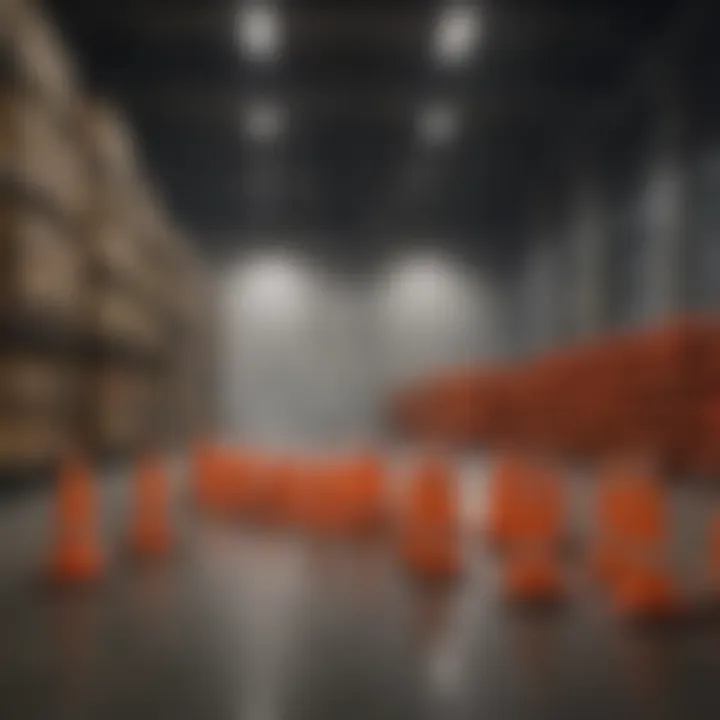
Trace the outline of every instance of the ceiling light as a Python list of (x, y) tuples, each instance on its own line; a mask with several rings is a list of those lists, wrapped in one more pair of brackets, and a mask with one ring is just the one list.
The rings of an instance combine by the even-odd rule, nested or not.
[(250, 138), (258, 142), (269, 143), (276, 142), (287, 130), (287, 118), (285, 112), (276, 104), (263, 102), (250, 105), (244, 110), (243, 123), (245, 134)]
[(481, 25), (479, 13), (474, 7), (458, 5), (449, 7), (442, 11), (437, 20), (434, 36), (434, 53), (439, 62), (446, 65), (456, 65), (467, 61), (475, 51), (480, 40), (481, 32)]
[(236, 25), (236, 41), (242, 53), (249, 59), (254, 61), (265, 62), (275, 59), (279, 55), (282, 41), (282, 24), (279, 10), (271, 5), (259, 5), (251, 4), (241, 8), (237, 14)]
[(424, 109), (419, 116), (418, 121), (418, 132), (421, 139), (428, 145), (439, 145), (446, 144), (454, 138), (458, 130), (458, 117), (456, 112), (450, 107), (446, 105), (433, 105)]

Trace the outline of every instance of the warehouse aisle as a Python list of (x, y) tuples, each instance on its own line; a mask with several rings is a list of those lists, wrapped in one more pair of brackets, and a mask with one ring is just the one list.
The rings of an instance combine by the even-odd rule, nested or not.
[[(107, 583), (90, 593), (50, 594), (36, 582), (35, 572), (45, 551), (46, 499), (26, 498), (4, 508), (0, 524), (2, 627), (0, 649), (0, 716), (29, 718), (224, 718), (321, 720), (335, 718), (435, 718), (496, 717), (559, 718), (718, 717), (720, 689), (713, 679), (720, 669), (720, 625), (652, 635), (623, 630), (592, 597), (579, 572), (572, 575), (572, 600), (560, 614), (534, 617), (511, 612), (500, 601), (495, 564), (472, 533), (465, 534), (466, 574), (462, 584), (449, 591), (422, 589), (408, 583), (388, 543), (358, 544), (313, 540), (288, 533), (244, 529), (197, 517), (178, 485), (175, 511), (182, 540), (176, 556), (166, 567), (135, 567), (124, 557), (113, 556)], [(105, 536), (118, 554), (126, 502), (124, 484), (110, 477), (102, 486)], [(481, 464), (469, 461), (463, 465), (463, 502), (468, 520), (476, 516), (482, 491)], [(586, 486), (578, 483), (577, 502), (582, 502)]]

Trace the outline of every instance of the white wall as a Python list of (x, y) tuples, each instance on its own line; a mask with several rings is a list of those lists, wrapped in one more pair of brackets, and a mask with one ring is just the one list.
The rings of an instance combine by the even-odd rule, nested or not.
[(274, 443), (352, 440), (378, 431), (388, 391), (411, 378), (448, 365), (460, 364), (491, 355), (494, 347), (495, 294), (489, 281), (476, 271), (449, 257), (425, 253), (398, 257), (371, 277), (347, 279), (293, 254), (280, 252), (245, 256), (221, 273), (219, 400), (223, 428), (229, 439)]

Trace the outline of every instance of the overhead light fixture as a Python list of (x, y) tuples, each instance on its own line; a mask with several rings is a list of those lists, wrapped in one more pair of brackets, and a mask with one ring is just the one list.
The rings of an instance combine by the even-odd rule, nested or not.
[(425, 144), (434, 146), (447, 144), (455, 137), (458, 131), (459, 122), (457, 112), (450, 106), (443, 104), (429, 105), (422, 110), (418, 118), (418, 135)]
[(468, 61), (475, 51), (480, 41), (482, 30), (480, 15), (477, 9), (467, 5), (452, 5), (442, 10), (437, 20), (433, 42), (434, 53), (437, 60), (443, 65), (457, 65)]
[(284, 109), (274, 103), (266, 102), (257, 102), (245, 108), (243, 114), (243, 128), (245, 133), (249, 138), (258, 142), (267, 143), (275, 142), (287, 132), (287, 117)]
[(247, 59), (258, 62), (267, 62), (276, 59), (281, 51), (283, 30), (280, 12), (278, 8), (271, 4), (254, 4), (250, 3), (241, 7), (237, 14), (236, 21), (236, 41), (240, 50)]

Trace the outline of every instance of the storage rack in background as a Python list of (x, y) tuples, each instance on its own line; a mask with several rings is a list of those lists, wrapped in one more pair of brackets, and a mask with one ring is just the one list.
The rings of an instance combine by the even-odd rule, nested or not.
[(36, 4), (21, 0), (2, 4), (0, 22), (0, 474), (50, 466), (74, 449), (104, 455), (127, 454), (144, 447), (184, 440), (203, 425), (206, 364), (201, 356), (209, 312), (209, 292), (201, 263), (175, 226), (143, 170), (131, 129), (119, 110), (102, 101), (83, 97), (74, 63), (54, 27)]

